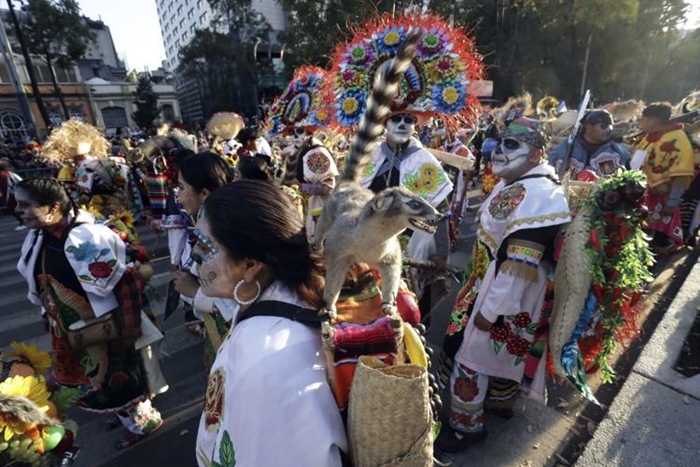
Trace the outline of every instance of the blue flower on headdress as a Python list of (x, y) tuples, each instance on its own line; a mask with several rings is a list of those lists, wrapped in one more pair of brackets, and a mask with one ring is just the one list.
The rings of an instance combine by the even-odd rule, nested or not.
[(274, 118), (270, 120), (273, 124), (272, 128), (269, 131), (269, 136), (273, 136), (277, 134), (281, 131), (279, 118)]
[(457, 113), (465, 106), (465, 100), (468, 95), (466, 91), (466, 84), (464, 83), (454, 81), (435, 86), (432, 88), (432, 100), (435, 106), (435, 111), (450, 114)]
[(337, 115), (339, 123), (344, 126), (350, 126), (359, 123), (361, 116), (364, 111), (366, 103), (366, 95), (363, 93), (354, 91), (350, 91), (340, 96), (339, 99), (335, 105), (337, 109), (336, 115)]
[(395, 55), (399, 47), (406, 37), (403, 28), (398, 28), (394, 26), (380, 33), (376, 39), (376, 44), (379, 51), (384, 54)]

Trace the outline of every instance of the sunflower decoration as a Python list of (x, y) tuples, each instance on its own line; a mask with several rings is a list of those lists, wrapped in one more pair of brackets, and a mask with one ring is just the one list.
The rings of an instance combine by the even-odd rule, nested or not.
[[(285, 90), (274, 102), (270, 109), (266, 125), (270, 137), (290, 132), (293, 128), (300, 128), (311, 131), (330, 126), (333, 117), (332, 96), (329, 85), (330, 81), (330, 73), (320, 67), (304, 66), (296, 70), (292, 79)], [(360, 105), (358, 101), (355, 105), (358, 109)]]
[(7, 357), (11, 359), (16, 359), (27, 364), (34, 369), (37, 373), (46, 374), (51, 367), (51, 358), (48, 352), (39, 350), (36, 344), (30, 345), (18, 342), (12, 342), (11, 344), (12, 350), (6, 352)]
[(393, 111), (411, 113), (423, 120), (433, 116), (440, 116), (448, 128), (455, 129), (475, 116), (475, 109), (480, 107), (477, 97), (470, 92), (471, 83), (484, 75), (481, 57), (476, 53), (474, 42), (461, 29), (453, 27), (437, 16), (430, 14), (408, 14), (396, 17), (387, 14), (357, 27), (352, 38), (336, 47), (333, 55), (332, 82), (335, 99), (335, 118), (345, 131), (349, 131), (361, 121), (376, 71), (394, 57), (400, 45), (411, 30), (420, 29), (423, 33), (415, 58), (402, 79), (398, 95), (393, 104)]
[[(16, 376), (7, 379), (0, 384), (0, 395), (11, 397), (28, 399), (32, 403), (38, 407), (40, 411), (47, 412), (49, 409), (49, 399), (51, 394), (47, 389), (43, 377), (34, 375), (26, 377)], [(8, 441), (17, 436), (22, 435), (31, 428), (31, 423), (29, 423), (21, 417), (4, 412), (0, 414), (0, 431), (2, 434), (1, 440)]]

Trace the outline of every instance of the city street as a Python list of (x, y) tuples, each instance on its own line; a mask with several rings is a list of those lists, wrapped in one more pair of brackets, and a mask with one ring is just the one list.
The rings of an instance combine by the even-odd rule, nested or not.
[[(108, 466), (158, 466), (162, 465), (195, 466), (194, 447), (206, 382), (202, 357), (202, 339), (187, 332), (181, 313), (177, 313), (165, 322), (166, 336), (160, 348), (161, 363), (171, 390), (155, 399), (155, 403), (165, 417), (164, 427), (149, 438), (124, 451), (114, 448), (122, 429), (110, 430), (102, 418), (76, 410), (72, 416), (80, 425), (78, 441), (82, 451), (75, 465), (79, 467)], [(568, 465), (579, 456), (608, 409), (587, 403), (567, 384), (550, 386), (549, 403), (546, 407), (521, 398), (516, 407), (516, 415), (511, 421), (506, 421), (487, 415), (489, 435), (482, 445), (470, 449), (459, 455), (440, 458), (457, 466), (511, 466)], [(40, 348), (49, 350), (49, 342), (37, 309), (25, 300), (26, 286), (15, 269), (20, 247), (27, 231), (14, 232), (14, 218), (0, 217), (0, 302), (3, 324), (0, 334), (0, 347), (6, 347), (13, 340), (39, 344)], [(610, 406), (647, 341), (697, 258), (698, 253), (674, 255), (655, 266), (658, 279), (651, 287), (640, 321), (641, 337), (629, 346), (616, 365), (619, 377), (615, 384), (603, 388), (596, 393), (603, 406)], [(166, 237), (159, 238), (141, 228), (142, 240), (153, 255), (156, 273), (151, 283), (164, 296), (168, 275)], [(465, 267), (474, 237), (473, 221), (478, 203), (479, 190), (471, 192), (471, 209), (461, 228), (458, 251), (451, 255), (451, 263), (461, 268)], [(434, 312), (433, 325), (428, 339), (432, 347), (439, 347), (453, 301), (458, 289), (456, 284), (451, 293)], [(163, 302), (155, 304), (156, 314), (162, 319)], [(592, 377), (595, 391), (600, 383)]]

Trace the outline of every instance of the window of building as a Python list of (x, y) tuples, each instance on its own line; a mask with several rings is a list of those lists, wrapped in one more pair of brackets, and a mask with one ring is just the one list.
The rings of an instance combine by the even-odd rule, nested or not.
[(164, 31), (167, 33), (169, 30), (170, 26), (167, 22), (164, 27)]
[(194, 34), (195, 32), (196, 24), (194, 23), (190, 25), (190, 29), (189, 30), (191, 34)]
[(209, 13), (205, 12), (199, 17), (199, 22), (201, 25), (205, 25), (208, 18), (208, 14)]
[(181, 45), (180, 40), (176, 40), (175, 44), (175, 48), (180, 49)]
[(172, 33), (174, 38), (175, 37), (178, 35), (179, 29), (178, 27), (174, 27)]
[(106, 107), (101, 110), (105, 128), (115, 128), (120, 127), (129, 126), (126, 112), (124, 108), (115, 106), (113, 107)]
[(56, 72), (57, 81), (61, 83), (73, 83), (77, 82), (77, 79), (75, 71), (72, 67), (70, 68), (66, 68), (54, 67), (55, 74)]
[(167, 121), (171, 122), (175, 120), (175, 114), (174, 110), (173, 105), (169, 104), (165, 104), (161, 106), (162, 116), (163, 121)]
[(177, 9), (177, 14), (178, 16), (182, 14), (183, 10), (183, 5), (180, 5)]
[(173, 54), (174, 49), (173, 46), (170, 46), (168, 50), (169, 53), (168, 54), (172, 56)]
[(198, 10), (199, 9), (202, 7), (203, 1), (204, 0), (197, 0), (196, 6)]
[(68, 107), (69, 117), (72, 118), (85, 122), (86, 120), (86, 116), (84, 110), (82, 106), (73, 105)]
[(194, 16), (194, 8), (190, 8), (188, 11), (187, 15), (187, 19), (192, 19)]
[(185, 31), (182, 36), (182, 39), (183, 43), (187, 43), (188, 33), (189, 32)]
[(60, 126), (63, 121), (62, 115), (58, 107), (59, 106), (51, 105), (47, 107), (48, 114), (51, 125), (56, 126)]
[(0, 135), (3, 140), (22, 141), (27, 135), (27, 133), (23, 117), (18, 112), (11, 110), (5, 110), (0, 113)]
[(180, 19), (179, 26), (181, 29), (184, 28), (184, 24), (185, 20), (183, 18), (181, 21)]

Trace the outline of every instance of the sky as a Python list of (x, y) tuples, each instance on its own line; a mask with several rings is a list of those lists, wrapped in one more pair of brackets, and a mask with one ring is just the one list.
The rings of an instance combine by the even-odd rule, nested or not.
[(82, 14), (96, 20), (101, 19), (110, 29), (117, 53), (121, 58), (126, 60), (127, 68), (142, 71), (146, 68), (153, 70), (158, 68), (166, 57), (159, 24), (155, 0), (78, 0)]
[[(155, 0), (78, 0), (83, 14), (93, 19), (102, 19), (110, 28), (118, 55), (127, 62), (127, 68), (142, 71), (146, 68), (153, 70), (158, 68), (165, 57), (165, 53), (159, 25)], [(684, 28), (693, 28), (700, 27), (700, 0), (689, 0), (690, 10)]]

